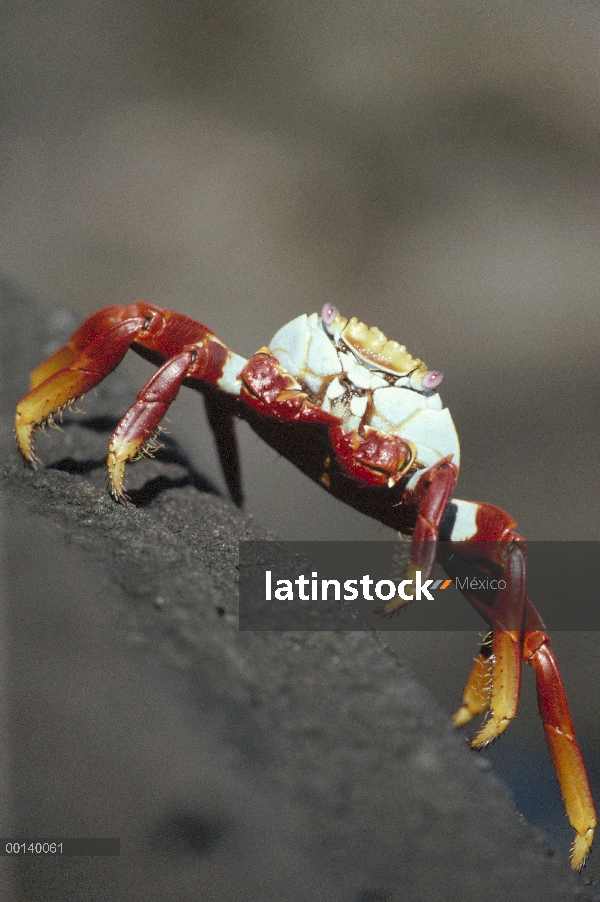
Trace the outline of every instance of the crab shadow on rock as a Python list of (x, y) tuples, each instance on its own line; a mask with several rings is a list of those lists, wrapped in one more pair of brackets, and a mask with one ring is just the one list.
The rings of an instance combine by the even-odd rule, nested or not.
[[(200, 492), (221, 496), (219, 489), (193, 466), (185, 452), (174, 438), (162, 433), (159, 445), (156, 450), (133, 470), (132, 481), (137, 486), (127, 490), (127, 500), (138, 508), (146, 507), (160, 494), (169, 489), (192, 486)], [(81, 476), (102, 478), (105, 483), (106, 459), (106, 449), (108, 438), (119, 423), (119, 417), (101, 416), (92, 416), (83, 418), (65, 417), (62, 424), (64, 430), (85, 430), (90, 436), (92, 444), (96, 445), (95, 436), (99, 439), (98, 450), (86, 448), (94, 452), (85, 457), (63, 456), (47, 464), (47, 468)]]

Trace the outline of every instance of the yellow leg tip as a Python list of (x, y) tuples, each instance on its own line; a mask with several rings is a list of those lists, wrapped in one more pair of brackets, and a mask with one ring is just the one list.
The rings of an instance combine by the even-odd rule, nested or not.
[(390, 616), (402, 609), (405, 605), (409, 604), (409, 602), (398, 597), (396, 597), (377, 610), (376, 612), (382, 616)]
[(116, 500), (123, 501), (127, 498), (124, 488), (124, 476), (126, 459), (117, 457), (114, 451), (110, 451), (107, 461), (108, 479), (111, 493)]
[(469, 743), (473, 749), (482, 749), (501, 735), (510, 723), (510, 718), (503, 718), (497, 722), (493, 715), (491, 715), (478, 733), (469, 740)]
[(475, 715), (470, 710), (467, 705), (462, 705), (454, 714), (452, 720), (454, 727), (459, 728), (469, 723)]
[[(391, 616), (410, 603), (411, 599), (404, 599), (397, 595), (396, 595), (382, 607), (377, 609), (375, 612), (383, 616)], [(404, 575), (404, 580), (414, 581), (416, 577), (416, 569), (414, 565), (409, 562)]]
[(586, 862), (594, 837), (594, 828), (590, 828), (583, 834), (576, 833), (571, 854), (571, 867), (579, 872), (582, 869)]
[(125, 464), (139, 455), (144, 439), (143, 435), (136, 440), (125, 439), (121, 436), (113, 434), (109, 446), (109, 452), (107, 460), (108, 477), (110, 490), (115, 499), (122, 501), (128, 500), (124, 487)]
[(15, 417), (15, 435), (19, 451), (24, 461), (33, 468), (36, 468), (37, 461), (33, 452), (33, 433), (36, 426), (32, 423), (23, 423), (21, 414), (18, 411)]

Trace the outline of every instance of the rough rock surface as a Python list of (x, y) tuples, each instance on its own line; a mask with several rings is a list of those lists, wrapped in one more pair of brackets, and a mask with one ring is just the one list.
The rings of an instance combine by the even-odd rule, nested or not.
[(171, 440), (162, 455), (129, 469), (132, 505), (115, 504), (105, 490), (103, 469), (109, 431), (136, 394), (118, 371), (85, 400), (85, 415), (38, 438), (37, 449), (46, 466), (35, 472), (22, 468), (11, 440), (14, 403), (26, 390), (28, 373), (74, 326), (68, 313), (27, 298), (5, 283), (0, 293), (1, 331), (4, 560), (2, 571), (2, 692), (9, 740), (0, 763), (13, 772), (2, 827), (14, 836), (116, 836), (122, 841), (120, 858), (2, 859), (5, 896), (36, 902), (122, 902), (311, 900), (315, 902), (396, 902), (400, 900), (528, 900), (599, 899), (518, 815), (504, 787), (478, 764), (431, 698), (374, 633), (243, 633), (236, 626), (238, 540), (267, 534), (212, 490)]

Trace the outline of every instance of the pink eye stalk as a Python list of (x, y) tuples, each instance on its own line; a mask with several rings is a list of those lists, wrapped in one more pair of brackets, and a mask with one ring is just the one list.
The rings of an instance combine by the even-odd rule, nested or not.
[(338, 312), (337, 307), (333, 303), (329, 302), (324, 305), (321, 312), (321, 318), (325, 325), (327, 326), (331, 325), (335, 318)]
[(428, 371), (423, 378), (422, 382), (423, 388), (428, 389), (434, 389), (438, 387), (441, 383), (443, 381), (444, 375), (441, 371)]

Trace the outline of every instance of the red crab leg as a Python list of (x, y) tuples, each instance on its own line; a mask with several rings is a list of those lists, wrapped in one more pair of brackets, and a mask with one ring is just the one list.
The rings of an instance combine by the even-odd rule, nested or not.
[(124, 495), (123, 486), (125, 463), (138, 455), (149, 437), (154, 433), (169, 407), (176, 397), (183, 381), (190, 373), (190, 369), (195, 359), (195, 349), (188, 348), (171, 358), (158, 369), (138, 394), (137, 399), (120, 421), (110, 439), (107, 466), (111, 491), (116, 498), (121, 499)]
[(76, 332), (70, 343), (61, 349), (33, 372), (31, 379), (33, 388), (17, 405), (15, 420), (15, 432), (19, 449), (26, 462), (35, 467), (37, 462), (33, 452), (33, 433), (35, 428), (96, 385), (115, 368), (143, 328), (147, 317), (143, 315), (129, 317), (105, 330), (83, 350), (79, 351)]
[(286, 421), (321, 423), (329, 425), (338, 424), (341, 419), (326, 412), (319, 406), (311, 402), (297, 381), (286, 372), (268, 348), (261, 348), (247, 363), (239, 375), (242, 382), (241, 399), (249, 406), (265, 417)]
[(453, 723), (455, 727), (462, 727), (471, 721), (475, 716), (485, 713), (489, 710), (492, 684), (492, 668), (493, 664), (492, 651), (492, 642), (493, 634), (489, 631), (483, 642), (463, 694), (463, 705), (453, 714)]
[(435, 564), (439, 531), (441, 522), (451, 496), (456, 486), (458, 475), (458, 468), (451, 462), (451, 458), (444, 458), (427, 471), (416, 486), (415, 495), (418, 505), (416, 523), (412, 537), (411, 558), (407, 569), (408, 579), (418, 569), (422, 570), (424, 580), (429, 578)]
[(226, 409), (225, 401), (221, 393), (206, 391), (204, 399), (207, 416), (215, 439), (221, 466), (233, 504), (241, 508), (243, 504), (243, 496), (241, 470), (233, 414)]
[(30, 376), (30, 389), (34, 389), (38, 385), (54, 374), (70, 365), (80, 352), (92, 345), (96, 340), (106, 334), (112, 327), (122, 324), (127, 320), (136, 319), (144, 321), (150, 311), (157, 309), (139, 302), (137, 304), (125, 306), (114, 306), (105, 308), (91, 315), (75, 332), (67, 343), (35, 368)]
[[(167, 362), (148, 384), (119, 426), (112, 440), (109, 458), (109, 473), (114, 493), (121, 496), (124, 462), (139, 451), (176, 395), (183, 380), (188, 377), (210, 384), (235, 398), (242, 388), (237, 375), (247, 361), (231, 352), (209, 329), (188, 317), (139, 301), (135, 305), (107, 307), (88, 318), (76, 331), (67, 344), (34, 370), (31, 379), (31, 391), (17, 406), (15, 428), (18, 446), (26, 462), (35, 467), (32, 440), (35, 428), (97, 384), (117, 366), (129, 347), (156, 363)], [(223, 462), (226, 476), (235, 499), (241, 498), (239, 470)], [(222, 419), (231, 418), (231, 411), (223, 409)], [(224, 426), (216, 436), (218, 445), (224, 434)]]
[(538, 703), (547, 741), (569, 820), (576, 832), (571, 855), (571, 866), (578, 871), (583, 867), (594, 838), (594, 829), (597, 823), (596, 812), (585, 767), (575, 733), (564, 688), (548, 635), (540, 631), (525, 632), (524, 660), (532, 666), (535, 672)]
[[(414, 490), (414, 497), (417, 502), (416, 524), (413, 532), (410, 558), (406, 571), (405, 579), (414, 580), (418, 569), (423, 581), (429, 579), (436, 561), (438, 537), (441, 521), (457, 482), (458, 471), (455, 465), (451, 463), (451, 458), (444, 458), (425, 472)], [(395, 613), (408, 602), (396, 596), (378, 611), (385, 616)]]
[[(571, 855), (571, 866), (578, 871), (583, 867), (593, 841), (597, 817), (585, 767), (572, 722), (564, 688), (548, 635), (542, 631), (534, 630), (523, 633), (523, 660), (532, 666), (535, 672), (538, 703), (548, 745), (569, 821), (576, 832)], [(492, 704), (497, 705), (497, 699), (492, 699), (492, 687), (493, 683), (492, 666), (494, 662), (491, 637), (489, 633), (477, 658), (463, 697), (463, 706), (454, 714), (453, 723), (458, 727), (465, 725), (477, 714), (485, 713)], [(481, 748), (477, 735), (471, 742), (472, 747)]]
[[(467, 724), (477, 715), (486, 713), (490, 707), (491, 693), (493, 677), (493, 632), (490, 631), (485, 637), (463, 694), (463, 705), (454, 713), (453, 722), (456, 727), (461, 727)], [(472, 594), (463, 591), (464, 595), (489, 623), (494, 623), (494, 609)], [(538, 629), (543, 628), (543, 624), (538, 613), (528, 598), (525, 597), (525, 626)]]
[[(119, 499), (124, 496), (123, 485), (125, 464), (140, 453), (146, 441), (157, 428), (169, 407), (175, 399), (184, 380), (189, 379), (216, 385), (223, 373), (225, 362), (233, 356), (213, 333), (201, 326), (206, 332), (202, 339), (172, 355), (156, 372), (141, 390), (136, 400), (119, 423), (109, 442), (108, 471), (112, 493)], [(233, 500), (241, 499), (241, 488), (239, 480), (239, 470), (227, 469), (227, 461), (222, 461), (225, 475), (234, 481), (230, 482)], [(220, 427), (229, 429), (231, 412), (224, 409), (223, 418), (229, 425)], [(226, 435), (218, 429), (216, 433), (217, 443)], [(237, 464), (237, 448), (234, 435), (231, 431), (235, 452), (235, 460)], [(209, 411), (214, 416), (215, 412), (209, 401)]]
[(520, 543), (511, 553), (503, 575), (507, 584), (506, 589), (499, 592), (493, 610), (475, 593), (464, 593), (493, 626), (499, 627), (513, 619), (521, 618), (526, 627), (539, 627), (519, 632), (499, 629), (488, 635), (476, 660), (463, 697), (463, 705), (454, 716), (454, 724), (459, 727), (467, 723), (476, 715), (489, 710), (491, 714), (483, 727), (470, 741), (471, 746), (479, 750), (503, 732), (517, 712), (520, 684), (521, 660), (531, 665), (535, 671), (538, 703), (549, 749), (570, 823), (576, 832), (571, 858), (572, 868), (582, 869), (593, 840), (597, 817), (585, 767), (575, 733), (563, 685), (548, 635), (541, 628), (541, 618), (525, 594), (526, 562), (524, 549)]
[(471, 747), (479, 749), (484, 747), (499, 736), (506, 728), (517, 712), (521, 681), (522, 641), (522, 634), (519, 630), (507, 629), (507, 625), (522, 625), (525, 607), (526, 571), (526, 560), (524, 548), (516, 546), (509, 555), (503, 574), (506, 588), (498, 590), (491, 623), (494, 628), (492, 636), (491, 673), (492, 678), (490, 691), (489, 706), (490, 715), (481, 729), (470, 741)]
[(355, 431), (344, 431), (341, 426), (334, 426), (329, 431), (330, 439), (337, 461), (349, 476), (364, 484), (376, 486), (394, 485), (409, 468), (416, 455), (415, 446), (394, 435), (389, 435), (372, 428), (366, 430), (364, 436)]

